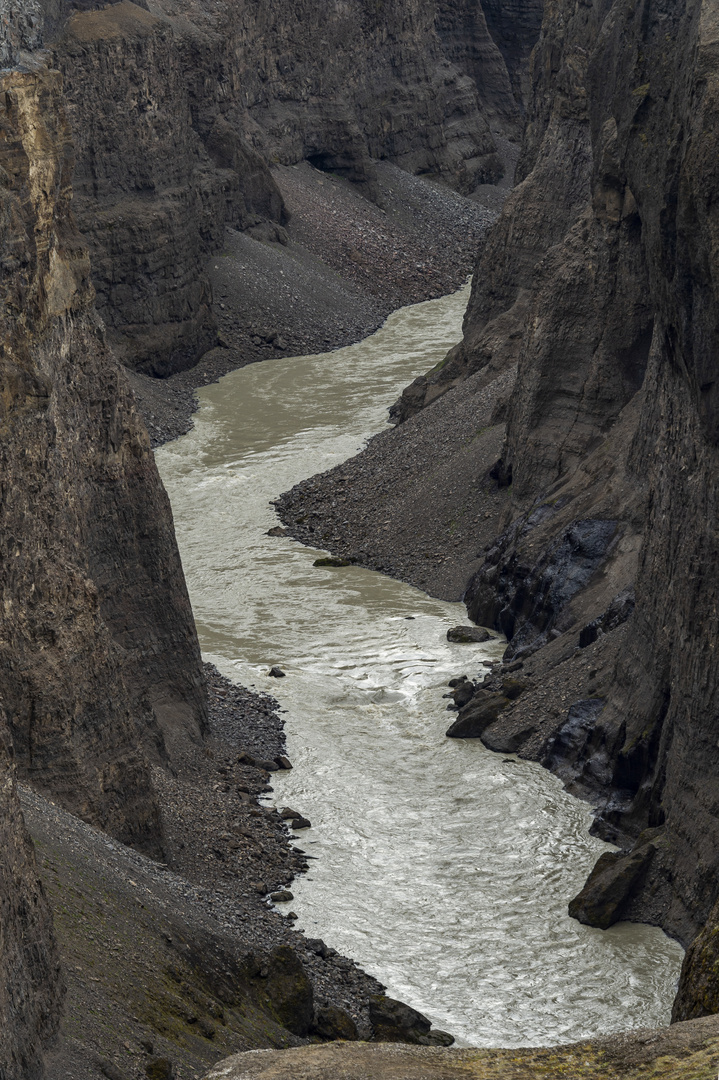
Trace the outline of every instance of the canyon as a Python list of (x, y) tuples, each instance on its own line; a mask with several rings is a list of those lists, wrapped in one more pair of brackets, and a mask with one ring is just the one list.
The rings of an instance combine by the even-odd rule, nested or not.
[[(507, 635), (505, 661), (468, 687), (448, 735), (481, 739), (489, 749), (539, 761), (596, 809), (593, 832), (619, 849), (602, 856), (569, 911), (594, 927), (629, 918), (658, 924), (688, 947), (669, 1032), (576, 1050), (592, 1076), (623, 1074), (677, 1054), (673, 1075), (716, 1066), (717, 977), (716, 513), (717, 435), (715, 237), (717, 17), (712, 0), (512, 0), (414, 0), (325, 5), (147, 0), (146, 4), (10, 0), (0, 6), (0, 240), (3, 290), (1, 664), (0, 1073), (11, 1080), (49, 1075), (170, 1077), (174, 1066), (154, 1046), (175, 1037), (166, 1012), (193, 1028), (184, 1068), (203, 1069), (224, 1053), (358, 1034), (350, 1014), (313, 1011), (312, 984), (328, 957), (273, 930), (268, 955), (256, 956), (237, 926), (265, 920), (257, 894), (242, 912), (187, 900), (194, 848), (167, 811), (180, 792), (216, 784), (212, 814), (220, 822), (231, 781), (243, 795), (245, 840), (261, 820), (267, 845), (281, 825), (256, 802), (283, 746), (262, 732), (273, 710), (263, 698), (243, 706), (259, 719), (242, 758), (219, 730), (227, 689), (203, 665), (167, 500), (144, 419), (165, 394), (190, 393), (201, 377), (294, 348), (275, 328), (218, 324), (219, 258), (254, 241), (270, 260), (296, 253), (300, 235), (315, 258), (299, 192), (320, 182), (340, 200), (362, 199), (396, 231), (380, 234), (397, 287), (375, 282), (363, 242), (337, 233), (318, 280), (351, 282), (346, 318), (322, 323), (331, 345), (368, 332), (397, 304), (439, 295), (460, 284), (478, 249), (462, 340), (437, 367), (408, 385), (391, 412), (395, 423), (355, 458), (283, 495), (278, 510), (291, 535), (450, 599), (464, 598), (472, 621)], [(150, 969), (163, 972), (148, 1060), (100, 1058), (58, 1032), (75, 977), (66, 960), (74, 932), (57, 895), (89, 911), (100, 844), (115, 932), (133, 903)], [(446, 1071), (471, 1067), (411, 1013), (389, 1023), (380, 985), (358, 975), (357, 1017), (395, 1040), (436, 1042), (402, 1059), (402, 1076), (419, 1074), (431, 1057)], [(395, 206), (413, 189), (403, 175), (445, 185), (447, 271), (441, 276), (442, 243), (403, 222)], [(326, 1067), (360, 1076), (386, 1049), (305, 1048), (262, 1059), (271, 1074)], [(541, 1074), (547, 1060), (492, 1059), (498, 1075)], [(272, 888), (303, 863), (278, 855)], [(350, 327), (353, 300), (368, 306)]]

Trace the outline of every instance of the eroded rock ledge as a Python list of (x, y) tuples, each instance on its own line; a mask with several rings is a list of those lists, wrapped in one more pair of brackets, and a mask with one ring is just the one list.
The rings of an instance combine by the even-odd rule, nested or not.
[(205, 1080), (295, 1080), (299, 1075), (305, 1080), (402, 1080), (459, 1080), (470, 1077), (480, 1080), (536, 1080), (540, 1078), (565, 1076), (577, 1080), (648, 1080), (661, 1077), (667, 1080), (692, 1080), (699, 1077), (713, 1077), (719, 1062), (719, 1024), (716, 1018), (678, 1024), (669, 1029), (643, 1030), (566, 1046), (541, 1049), (446, 1049), (337, 1043), (282, 1052), (264, 1051), (238, 1055), (221, 1062), (206, 1075)]

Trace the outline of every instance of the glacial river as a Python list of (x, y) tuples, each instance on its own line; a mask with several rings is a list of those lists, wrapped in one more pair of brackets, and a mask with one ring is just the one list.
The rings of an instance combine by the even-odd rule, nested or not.
[[(385, 427), (387, 407), (412, 378), (432, 366), (459, 339), (467, 289), (449, 297), (400, 310), (369, 340), (329, 354), (267, 361), (243, 368), (202, 391), (194, 431), (157, 451), (158, 464), (171, 499), (180, 547), (204, 655), (231, 679), (274, 693), (285, 712), (291, 772), (273, 774), (274, 800), (304, 812), (313, 824), (298, 843), (314, 857), (309, 874), (292, 884), (299, 927), (354, 958), (399, 996), (467, 1044), (508, 1046), (548, 1044), (626, 1028), (668, 1023), (683, 950), (656, 928), (620, 923), (606, 932), (581, 926), (566, 915), (567, 904), (606, 845), (589, 836), (590, 811), (541, 766), (493, 754), (477, 740), (447, 740), (446, 682), (455, 674), (478, 674), (482, 660), (500, 657), (502, 645), (464, 646), (446, 642), (446, 628), (467, 620), (462, 605), (440, 602), (409, 586), (361, 568), (314, 568), (318, 552), (290, 540), (265, 536), (277, 520), (269, 501), (301, 479), (330, 467), (358, 451), (369, 436)], [(281, 681), (266, 677), (272, 663), (287, 671)]]

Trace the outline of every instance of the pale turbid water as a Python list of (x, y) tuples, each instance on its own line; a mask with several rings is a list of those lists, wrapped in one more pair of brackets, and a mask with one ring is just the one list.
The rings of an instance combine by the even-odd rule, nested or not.
[[(503, 645), (463, 646), (446, 642), (446, 629), (467, 619), (462, 605), (436, 601), (416, 589), (362, 568), (314, 569), (317, 551), (264, 534), (277, 521), (270, 501), (297, 481), (345, 460), (386, 424), (386, 409), (407, 382), (436, 363), (459, 338), (467, 290), (456, 295), (400, 310), (374, 336), (354, 346), (316, 357), (269, 360), (233, 373), (200, 393), (202, 405), (193, 432), (157, 452), (158, 464), (171, 498), (181, 552), (204, 655), (229, 677), (275, 694), (286, 710), (288, 750), (295, 769), (273, 775), (274, 799), (309, 815), (313, 826), (298, 843), (318, 860), (292, 887), (300, 926), (355, 959), (387, 985), (389, 993), (412, 1004), (462, 1041), (480, 1045), (548, 1044), (629, 1027), (667, 1023), (683, 951), (656, 928), (622, 923), (605, 932), (582, 926), (567, 916), (567, 905), (605, 844), (589, 836), (590, 808), (564, 792), (559, 781), (539, 766), (491, 754), (476, 740), (447, 740), (443, 734), (452, 718), (442, 697), (453, 674), (477, 674), (482, 658), (499, 658)], [(267, 678), (270, 664), (282, 665), (286, 679)]]

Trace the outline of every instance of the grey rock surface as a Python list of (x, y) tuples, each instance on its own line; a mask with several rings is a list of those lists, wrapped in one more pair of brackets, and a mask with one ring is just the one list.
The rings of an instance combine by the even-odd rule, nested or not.
[[(502, 49), (493, 40), (479, 6), (423, 0), (328, 8), (314, 0), (293, 3), (279, 10), (246, 0), (207, 7), (194, 0), (162, 0), (140, 7), (127, 0), (100, 9), (75, 11), (62, 0), (44, 0), (46, 32), (54, 63), (62, 72), (76, 147), (76, 216), (90, 246), (98, 306), (117, 354), (130, 368), (162, 377), (192, 366), (218, 339), (205, 263), (208, 255), (222, 250), (225, 225), (266, 237), (280, 237), (289, 216), (269, 167), (305, 161), (356, 183), (372, 200), (381, 197), (374, 162), (387, 159), (413, 174), (430, 174), (464, 193), (502, 176), (504, 165), (493, 133), (518, 135), (519, 109)], [(508, 61), (515, 72), (537, 35), (536, 0), (520, 0), (527, 13)]]

